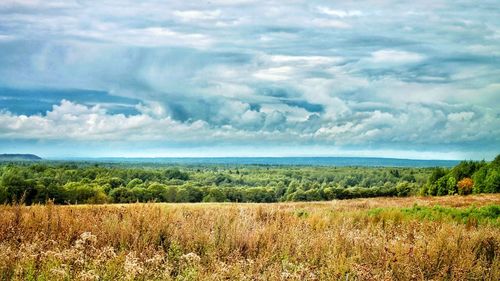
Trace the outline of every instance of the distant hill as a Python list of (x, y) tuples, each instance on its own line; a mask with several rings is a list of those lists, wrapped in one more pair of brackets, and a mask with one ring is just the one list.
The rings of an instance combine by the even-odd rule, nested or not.
[(0, 161), (28, 161), (41, 160), (42, 158), (36, 155), (32, 154), (0, 154)]

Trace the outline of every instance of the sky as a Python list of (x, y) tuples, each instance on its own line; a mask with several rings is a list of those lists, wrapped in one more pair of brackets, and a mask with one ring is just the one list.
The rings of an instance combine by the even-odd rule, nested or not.
[(407, 1), (384, 0), (350, 1), (282, 0), (141, 1), (125, 0), (1, 0), (0, 5), (0, 153), (34, 153), (44, 157), (291, 156), (362, 156), (431, 159), (493, 159), (500, 151), (500, 7), (498, 0), (484, 1), (437, 0)]

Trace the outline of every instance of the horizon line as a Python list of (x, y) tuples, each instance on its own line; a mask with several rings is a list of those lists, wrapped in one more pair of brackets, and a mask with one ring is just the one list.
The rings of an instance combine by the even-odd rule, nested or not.
[(42, 157), (42, 160), (76, 160), (99, 159), (152, 159), (150, 160), (159, 159), (245, 159), (268, 158), (280, 159), (293, 158), (349, 158), (372, 159), (404, 160), (417, 161), (460, 161), (469, 160), (480, 161), (482, 160), (487, 161), (484, 159), (479, 160), (469, 159), (442, 159), (434, 158), (430, 159), (408, 158), (389, 157), (367, 156), (156, 156), (91, 156), (87, 157), (77, 156), (59, 156), (55, 157)]

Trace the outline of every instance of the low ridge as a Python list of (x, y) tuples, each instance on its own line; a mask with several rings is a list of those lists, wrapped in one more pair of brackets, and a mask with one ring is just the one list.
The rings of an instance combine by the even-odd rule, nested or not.
[(0, 161), (13, 161), (11, 160), (18, 161), (26, 161), (41, 160), (42, 158), (36, 155), (32, 154), (0, 154)]

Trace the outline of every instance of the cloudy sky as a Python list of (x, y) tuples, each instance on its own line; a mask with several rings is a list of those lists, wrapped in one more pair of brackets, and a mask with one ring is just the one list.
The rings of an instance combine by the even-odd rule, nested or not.
[(500, 150), (500, 7), (498, 0), (484, 1), (437, 0), (407, 1), (377, 0), (362, 1), (266, 0), (159, 1), (107, 0), (1, 0), (0, 5), (0, 152), (28, 152), (50, 157), (89, 156), (369, 156), (446, 159), (492, 159)]

